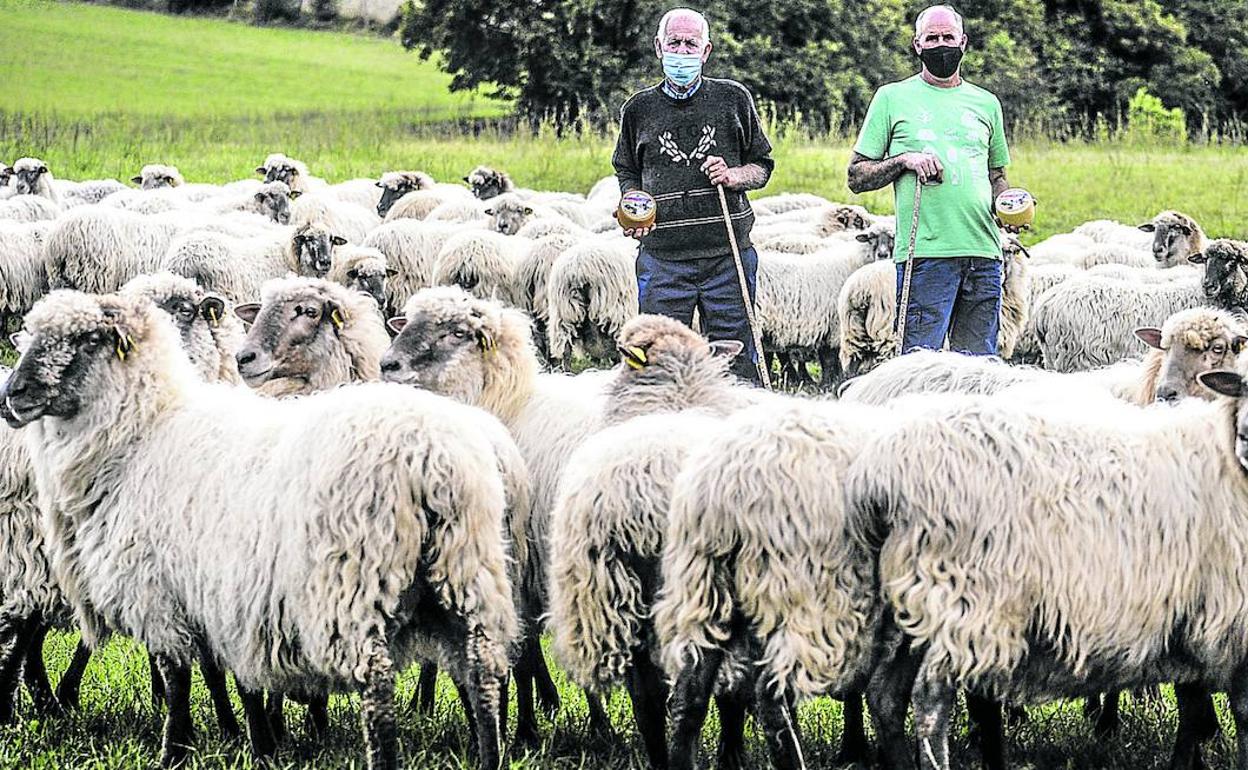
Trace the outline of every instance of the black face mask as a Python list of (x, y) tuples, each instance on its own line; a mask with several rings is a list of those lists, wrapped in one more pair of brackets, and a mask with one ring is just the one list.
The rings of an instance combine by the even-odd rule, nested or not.
[(958, 69), (963, 53), (959, 46), (939, 46), (921, 50), (919, 55), (924, 65), (933, 76), (942, 79), (946, 79), (952, 76)]

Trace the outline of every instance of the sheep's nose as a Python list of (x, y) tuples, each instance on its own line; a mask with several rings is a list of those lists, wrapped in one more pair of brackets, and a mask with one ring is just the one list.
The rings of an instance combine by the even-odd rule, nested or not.
[(0, 389), (0, 397), (6, 398), (10, 398), (24, 395), (28, 390), (28, 386), (25, 378), (13, 373)]
[(1171, 385), (1163, 385), (1157, 388), (1155, 402), (1162, 403), (1173, 404), (1179, 400), (1180, 396), (1178, 389)]
[(402, 366), (397, 357), (387, 355), (382, 358), (380, 365), (380, 369), (384, 379), (389, 375), (394, 375), (400, 372)]
[(240, 368), (252, 363), (256, 360), (257, 354), (251, 350), (242, 350), (236, 356), (237, 363)]

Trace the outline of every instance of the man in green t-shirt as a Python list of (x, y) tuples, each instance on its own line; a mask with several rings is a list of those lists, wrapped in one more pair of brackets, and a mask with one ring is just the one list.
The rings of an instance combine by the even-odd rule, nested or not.
[(898, 306), (910, 236), (916, 182), (923, 184), (905, 332), (900, 351), (943, 348), (947, 335), (950, 349), (976, 355), (996, 355), (1002, 284), (1000, 236), (993, 212), (993, 200), (1008, 187), (1004, 167), (1010, 163), (1000, 103), (993, 94), (960, 78), (959, 67), (967, 42), (960, 15), (950, 6), (936, 5), (919, 13), (913, 45), (923, 64), (920, 74), (879, 88), (871, 103), (848, 169), (848, 185), (855, 194), (894, 184), (897, 226), (894, 257), (898, 270)]

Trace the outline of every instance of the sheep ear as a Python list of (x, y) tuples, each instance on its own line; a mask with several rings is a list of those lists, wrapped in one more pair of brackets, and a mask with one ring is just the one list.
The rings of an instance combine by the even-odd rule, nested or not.
[(253, 324), (261, 308), (260, 303), (247, 303), (236, 305), (233, 310), (234, 314), (242, 320), (245, 324), (249, 325)]
[(495, 349), (496, 345), (492, 335), (486, 329), (481, 329), (476, 332), (477, 342), (482, 351), (486, 353), (490, 353)]
[(855, 236), (855, 240), (863, 243), (871, 241), (871, 236), (866, 233), (860, 233)]
[(257, 166), (254, 173), (263, 175), (267, 173), (267, 169), (263, 166)]
[(1184, 235), (1190, 236), (1192, 233), (1192, 229), (1187, 225), (1179, 225), (1178, 228)]
[(395, 277), (398, 273), (397, 269), (390, 268), (386, 268), (385, 272), (387, 277), (391, 278)]
[(137, 175), (131, 178), (132, 183), (139, 184), (143, 181), (142, 176)]
[(523, 211), (524, 215), (529, 216), (533, 215), (533, 209), (530, 207), (525, 207)]
[(621, 356), (622, 362), (632, 369), (639, 370), (648, 365), (648, 358), (644, 349), (636, 346), (625, 347), (619, 345), (618, 350)]
[(1244, 393), (1244, 380), (1237, 372), (1225, 370), (1215, 370), (1199, 374), (1198, 379), (1203, 386), (1217, 393), (1234, 398), (1240, 398)]
[(338, 246), (346, 245), (348, 240), (340, 236), (335, 235), (330, 237), (331, 244)]
[(865, 219), (860, 215), (856, 215), (854, 220), (856, 229), (861, 229), (865, 230), (867, 227), (867, 223)]
[(375, 186), (379, 188), (383, 188), (385, 186), (379, 181), (375, 183)]
[(254, 199), (259, 202), (263, 202), (265, 196), (265, 192), (258, 192), (254, 195)]
[(290, 190), (288, 194), (289, 199), (293, 200), (298, 198), (302, 195), (302, 191), (296, 190)]
[(1149, 222), (1138, 225), (1138, 229), (1145, 232), (1154, 232), (1156, 228), (1154, 224)]
[(733, 359), (744, 350), (744, 344), (738, 340), (717, 340), (709, 342), (710, 351), (713, 356)]
[(408, 322), (407, 318), (403, 316), (396, 316), (387, 320), (386, 325), (389, 330), (396, 336), (401, 333), (406, 326)]
[(1196, 252), (1188, 256), (1187, 261), (1193, 264), (1204, 264), (1207, 260), (1206, 255), (1202, 252)]
[(1162, 334), (1160, 329), (1152, 327), (1141, 327), (1134, 330), (1135, 336), (1150, 347), (1158, 350), (1162, 350), (1161, 341)]
[(329, 318), (336, 331), (341, 331), (344, 327), (349, 317), (346, 312), (335, 303), (328, 301), (323, 304), (323, 315)]
[(127, 356), (134, 348), (134, 343), (132, 337), (127, 333), (120, 329), (115, 329), (114, 333), (116, 341), (115, 350), (120, 361), (124, 362)]
[(484, 210), (483, 214), (484, 213), (487, 216), (494, 216), (495, 213), (493, 209), (491, 208)]
[(1238, 335), (1233, 338), (1231, 345), (1231, 349), (1233, 353), (1237, 355), (1241, 353), (1248, 342), (1248, 336)]
[(199, 312), (201, 316), (207, 320), (212, 327), (217, 327), (220, 323), (220, 319), (224, 317), (226, 306), (224, 300), (220, 297), (213, 295), (209, 295), (202, 300), (199, 307)]
[(27, 332), (23, 330), (12, 333), (8, 336), (12, 347), (20, 353), (25, 350), (30, 341), (31, 335)]
[(467, 184), (471, 184), (470, 180), (468, 176), (464, 176), (463, 178), (462, 176), (462, 181)]

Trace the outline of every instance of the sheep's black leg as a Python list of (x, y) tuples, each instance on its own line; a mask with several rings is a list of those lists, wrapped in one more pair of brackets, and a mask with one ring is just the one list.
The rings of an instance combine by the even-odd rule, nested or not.
[(1120, 711), (1121, 691), (1116, 691), (1102, 693), (1101, 706), (1097, 712), (1096, 721), (1094, 725), (1094, 732), (1096, 736), (1103, 738), (1111, 736), (1118, 732), (1120, 725)]
[(988, 770), (1005, 770), (1004, 736), (1001, 704), (997, 701), (968, 692), (966, 697), (968, 714), (974, 725), (974, 731), (977, 737), (984, 767)]
[(715, 697), (721, 730), (719, 743), (717, 766), (718, 770), (740, 770), (746, 767), (745, 752), (745, 725), (750, 697), (748, 693), (740, 689), (718, 695)]
[(852, 692), (845, 697), (843, 711), (843, 728), (840, 747), (834, 761), (838, 765), (866, 762), (869, 757), (869, 744), (866, 736), (864, 721), (865, 712), (862, 692)]
[(651, 770), (666, 770), (668, 763), (666, 736), (665, 705), (667, 698), (667, 690), (662, 673), (653, 663), (646, 650), (634, 650), (626, 685), (632, 702), (634, 717), (646, 751)]
[(1248, 667), (1241, 665), (1233, 675), (1229, 692), (1229, 703), (1236, 727), (1237, 757), (1236, 770), (1248, 770)]
[(273, 737), (279, 743), (284, 741), (287, 734), (284, 707), (285, 698), (284, 694), (270, 691), (267, 695), (265, 710)]
[(272, 757), (276, 751), (277, 742), (273, 734), (270, 720), (266, 708), (264, 690), (251, 690), (239, 684), (238, 689), (246, 720), (250, 747), (254, 756), (261, 759)]
[(887, 770), (907, 770), (913, 767), (912, 745), (906, 735), (906, 720), (912, 688), (921, 658), (917, 652), (909, 649), (909, 643), (890, 622), (883, 638), (882, 647), (884, 651), (866, 689), (867, 697), (879, 749), (879, 765)]
[(929, 660), (925, 660), (920, 666), (912, 692), (912, 701), (920, 770), (949, 770), (948, 732), (950, 720), (956, 700), (957, 689), (945, 680), (945, 676), (929, 671)]
[(476, 752), (475, 739), (477, 735), (477, 724), (471, 696), (467, 687), (457, 680), (455, 682), (456, 688), (466, 719), (468, 730), (470, 736), (469, 745), (469, 753)]
[(329, 722), (328, 711), (328, 695), (324, 693), (317, 693), (307, 696), (307, 707), (306, 722), (308, 731), (312, 737), (319, 739), (327, 735)]
[(0, 658), (0, 724), (10, 724), (15, 716), (14, 702), (17, 679), (21, 669), (26, 652), (29, 647), (31, 639), (39, 624), (38, 618), (28, 617), (18, 620), (12, 627), (12, 641)]
[[(1186, 683), (1175, 683), (1175, 691), (1179, 717), (1179, 723), (1169, 770), (1202, 770), (1204, 764), (1202, 760), (1200, 743), (1209, 738), (1216, 727), (1216, 716), (1213, 712), (1209, 694), (1201, 685)], [(1213, 724), (1209, 724), (1211, 716)]]
[(533, 649), (532, 649), (537, 700), (540, 705), (547, 715), (552, 718), (557, 714), (561, 706), (561, 699), (558, 688), (553, 681), (540, 645), (540, 640), (536, 635), (532, 640)]
[(416, 688), (408, 709), (415, 710), (418, 714), (432, 714), (435, 703), (438, 669), (436, 664), (431, 662), (425, 662), (420, 665)]
[(686, 665), (676, 677), (670, 702), (670, 717), (672, 728), (672, 736), (669, 746), (670, 766), (675, 770), (692, 770), (697, 766), (696, 757), (702, 726), (705, 720), (716, 676), (723, 661), (723, 652), (719, 650), (706, 650), (697, 663)]
[(166, 687), (160, 667), (155, 656), (149, 652), (147, 656), (148, 660), (151, 680), (151, 700), (154, 710), (159, 712), (166, 702)]
[(361, 716), (363, 723), (368, 770), (397, 770), (399, 762), (396, 721), (394, 711), (394, 676), (389, 655), (382, 640), (373, 640), (366, 662), (367, 668), (361, 692)]
[[(797, 725), (790, 707), (790, 702), (782, 695), (776, 694), (767, 683), (768, 676), (758, 675), (754, 684), (755, 715), (766, 738), (772, 760), (772, 765), (779, 770), (804, 770), (805, 766), (801, 748)], [(761, 651), (758, 645), (754, 645), (753, 657), (757, 660)]]
[[(500, 691), (506, 679), (492, 674), (478, 667), (468, 673), (467, 692), (475, 718), (479, 765), (485, 770), (495, 770), (501, 766), (502, 754), (500, 716)], [(476, 650), (485, 642), (475, 633), (469, 641), (469, 661), (479, 661), (486, 658)]]
[(23, 679), (32, 699), (36, 712), (41, 715), (48, 715), (60, 710), (48, 679), (43, 655), (46, 636), (50, 625), (38, 619), (25, 652), (23, 667)]
[(205, 645), (201, 642), (199, 652), (201, 673), (206, 687), (209, 692), (222, 736), (231, 739), (239, 737), (241, 732), (237, 719), (232, 707), (227, 687), (226, 675)]
[(80, 706), (80, 695), (82, 679), (91, 656), (91, 650), (81, 639), (77, 645), (67, 668), (57, 685), (55, 695), (62, 708), (68, 710), (78, 710)]
[(187, 753), (193, 746), (194, 734), (190, 710), (191, 670), (190, 665), (181, 665), (163, 656), (157, 656), (156, 662), (165, 686), (165, 697), (167, 709), (162, 742), (161, 765), (167, 767), (180, 765), (185, 761)]
[[(534, 696), (536, 673), (536, 667), (542, 656), (540, 648), (535, 638), (525, 639), (524, 645), (513, 671), (516, 684), (517, 702), (517, 726), (515, 736), (516, 743), (523, 746), (536, 746), (540, 741), (535, 709)], [(507, 709), (505, 705), (500, 709), (505, 720)]]
[(613, 737), (613, 729), (602, 700), (597, 694), (586, 691), (586, 697), (588, 714), (589, 732), (593, 739), (599, 741), (611, 741)]
[(818, 349), (818, 354), (821, 370), (820, 389), (825, 392), (832, 392), (840, 384), (842, 377), (842, 372), (838, 350), (830, 347), (825, 346)]

